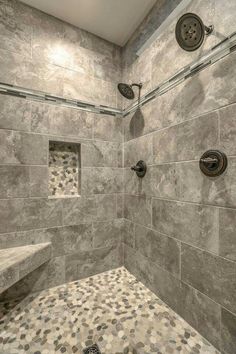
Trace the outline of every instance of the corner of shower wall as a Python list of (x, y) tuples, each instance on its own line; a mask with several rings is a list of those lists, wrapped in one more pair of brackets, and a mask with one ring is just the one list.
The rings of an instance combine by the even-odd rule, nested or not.
[[(232, 233), (235, 228), (236, 212), (235, 148), (236, 144), (235, 125), (236, 100), (235, 89), (235, 54), (232, 50), (230, 55), (189, 78), (171, 90), (156, 98), (124, 118), (124, 217), (126, 228), (124, 241), (125, 247), (124, 266), (172, 308), (219, 350), (228, 354), (234, 354), (236, 345), (235, 337), (236, 327), (235, 277), (229, 274), (236, 274), (235, 238)], [(229, 1), (223, 6), (220, 1), (209, 1), (206, 6), (204, 1), (192, 1), (184, 11), (197, 13), (206, 24), (214, 24), (216, 32), (208, 38), (200, 50), (192, 53), (184, 52), (177, 44), (174, 31), (176, 20), (139, 57), (135, 56), (138, 41), (144, 31), (137, 32), (124, 49), (124, 59), (126, 63), (124, 81), (129, 83), (134, 80), (143, 81), (153, 89), (187, 65), (198, 59), (211, 48), (236, 30), (235, 23), (236, 6)], [(207, 149), (220, 149), (228, 155), (229, 163), (227, 172), (216, 180), (202, 175), (199, 166), (199, 158)], [(146, 176), (140, 181), (129, 167), (141, 159), (149, 165)]]

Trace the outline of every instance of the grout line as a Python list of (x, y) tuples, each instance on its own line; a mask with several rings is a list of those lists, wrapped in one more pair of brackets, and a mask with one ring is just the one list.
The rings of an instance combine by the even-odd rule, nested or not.
[(143, 137), (148, 137), (149, 135), (157, 133), (170, 128), (178, 126), (182, 124), (186, 124), (188, 122), (194, 121), (194, 120), (203, 118), (207, 118), (210, 114), (215, 113), (217, 114), (218, 112), (234, 105), (236, 105), (236, 102), (232, 102), (232, 103), (224, 105), (209, 111), (204, 112), (200, 114), (186, 119), (180, 122), (175, 123), (168, 126), (164, 127), (158, 129), (158, 128), (153, 131), (147, 133), (133, 138), (125, 141), (125, 143), (127, 143), (133, 140)]
[(201, 248), (198, 246), (197, 246), (175, 237), (176, 236), (166, 234), (158, 230), (142, 224), (135, 222), (132, 220), (124, 218), (124, 219), (129, 221), (133, 223), (136, 226), (137, 225), (159, 234), (165, 237), (175, 240), (175, 241), (191, 247), (203, 252), (210, 254), (211, 256), (218, 257), (230, 263), (236, 264), (236, 261), (226, 258), (218, 254), (213, 252), (206, 249)]
[(229, 206), (225, 206), (214, 204), (202, 203), (189, 201), (183, 200), (174, 199), (170, 199), (163, 197), (159, 197), (143, 194), (136, 194), (124, 193), (124, 196), (140, 198), (144, 198), (148, 199), (152, 198), (154, 200), (159, 200), (176, 203), (189, 204), (200, 206), (210, 207), (214, 208), (225, 209), (235, 210), (236, 209), (236, 205), (235, 207)]

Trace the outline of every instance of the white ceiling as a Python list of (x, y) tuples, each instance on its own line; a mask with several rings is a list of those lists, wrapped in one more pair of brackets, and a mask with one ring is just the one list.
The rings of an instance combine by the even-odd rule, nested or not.
[(20, 0), (29, 5), (54, 16), (65, 21), (90, 32), (118, 45), (123, 46), (127, 41), (155, 3), (157, 0)]

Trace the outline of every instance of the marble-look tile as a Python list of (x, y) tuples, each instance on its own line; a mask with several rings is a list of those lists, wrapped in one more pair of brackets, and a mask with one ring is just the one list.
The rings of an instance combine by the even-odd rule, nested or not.
[(119, 196), (119, 193), (118, 195), (114, 194), (99, 194), (94, 196), (96, 203), (97, 217), (97, 221), (104, 221), (114, 219), (118, 218), (117, 217), (117, 196)]
[(0, 16), (0, 34), (1, 48), (13, 52), (15, 52), (28, 57), (31, 57), (31, 39), (32, 35), (31, 18), (32, 11), (30, 7), (25, 6), (22, 4), (16, 4), (14, 0), (13, 2), (8, 1), (3, 5), (1, 5)]
[(236, 261), (236, 210), (232, 209), (227, 209), (221, 208), (219, 211), (219, 254), (223, 257), (227, 258), (231, 260)]
[[(55, 228), (51, 228), (44, 230), (41, 233), (39, 230), (39, 234), (42, 233), (43, 237), (50, 240), (52, 247), (52, 253), (55, 258), (60, 256), (72, 254), (76, 252), (90, 250), (92, 247), (93, 234), (92, 233), (92, 223), (85, 223), (83, 224), (74, 225), (70, 226), (66, 226)], [(37, 238), (37, 233), (34, 237)]]
[(81, 160), (82, 168), (85, 167), (120, 167), (119, 150), (119, 143), (113, 142), (93, 141), (95, 142), (83, 142), (81, 145)]
[(122, 251), (121, 246), (117, 245), (105, 247), (85, 252), (79, 252), (69, 256), (66, 256), (65, 270), (66, 276), (66, 281), (81, 279), (87, 277), (103, 272), (112, 268), (116, 268), (122, 265)]
[(235, 287), (236, 285), (236, 263), (214, 255), (196, 248), (183, 244), (182, 244), (181, 267), (181, 279), (209, 297), (229, 310), (235, 313), (236, 309)]
[(132, 222), (126, 219), (122, 219), (123, 221), (123, 240), (124, 244), (130, 247), (134, 248), (135, 246), (135, 224)]
[(153, 139), (153, 147), (154, 161), (157, 163), (164, 162), (199, 159), (206, 150), (213, 149), (218, 147), (218, 117), (217, 113), (212, 113), (202, 117), (168, 128), (154, 134)]
[(124, 216), (124, 195), (123, 193), (121, 194), (117, 194), (117, 217), (119, 218), (123, 218)]
[(29, 169), (30, 190), (30, 197), (47, 197), (48, 195), (48, 167), (46, 166), (30, 166)]
[(178, 239), (182, 241), (218, 254), (219, 246), (219, 213), (218, 208), (201, 205), (180, 202), (155, 199), (153, 200), (152, 219), (154, 229), (160, 232)]
[(2, 198), (29, 197), (30, 195), (30, 186), (29, 188), (30, 176), (29, 169), (28, 167), (20, 166), (5, 166), (1, 165), (0, 168), (0, 181), (1, 179), (0, 188), (0, 198)]
[(211, 85), (209, 95), (214, 103), (214, 108), (219, 108), (227, 105), (236, 102), (236, 95), (234, 89), (234, 80), (233, 80), (236, 70), (234, 63), (235, 63), (236, 54), (232, 53), (231, 55), (227, 57), (215, 64), (210, 67), (208, 71), (210, 75)]
[(223, 5), (220, 0), (216, 0), (214, 1), (215, 5), (215, 13), (214, 22), (216, 27), (215, 28), (216, 34), (219, 39), (224, 38), (236, 31), (236, 26), (234, 20), (234, 15), (236, 11), (236, 4), (230, 0), (226, 0)]
[(85, 112), (70, 108), (58, 107), (53, 105), (41, 103), (32, 103), (32, 120), (31, 127), (32, 131), (37, 133), (57, 135), (70, 136), (74, 136), (77, 138), (92, 138), (92, 129), (94, 117), (94, 113)]
[(189, 162), (181, 164), (176, 165), (176, 168), (178, 171), (180, 187), (180, 200), (202, 203), (224, 206), (235, 207), (236, 205), (236, 182), (235, 178), (236, 162), (236, 158), (228, 158), (228, 165), (226, 170), (223, 175), (213, 178), (208, 177), (203, 174), (200, 170), (198, 162)]
[[(178, 313), (180, 312), (181, 308), (181, 285), (180, 280), (175, 277), (170, 273), (157, 265), (137, 251), (127, 246), (125, 249), (125, 266), (133, 275), (158, 296), (173, 309)], [(172, 296), (174, 292), (175, 296)]]
[(179, 175), (179, 165), (175, 164), (160, 164), (148, 167), (147, 174), (144, 178), (142, 183), (143, 185), (143, 192), (148, 195), (153, 197), (157, 197), (171, 199), (179, 199), (180, 193), (181, 181)]
[(151, 224), (152, 205), (151, 198), (148, 198), (144, 196), (139, 196), (125, 195), (124, 200), (124, 217), (129, 220), (143, 225), (146, 226), (150, 226)]
[(235, 120), (236, 106), (235, 104), (228, 106), (219, 110), (220, 124), (220, 146), (223, 151), (228, 155), (236, 155), (236, 124)]
[(49, 227), (58, 226), (62, 225), (62, 217), (61, 202), (57, 200), (50, 200), (42, 198), (36, 198), (34, 199), (20, 199), (0, 200), (0, 217), (1, 221), (0, 226), (0, 233), (14, 232), (45, 227)]
[(51, 243), (52, 255), (53, 257), (57, 257), (66, 255), (74, 253), (78, 251), (83, 251), (90, 250), (93, 246), (93, 240), (92, 223), (85, 223), (81, 224), (67, 226), (55, 227), (44, 229), (35, 229), (27, 231), (5, 234), (0, 234), (0, 245), (1, 249), (12, 247), (16, 247), (34, 244), (49, 242)]
[(225, 352), (230, 354), (234, 354), (236, 345), (236, 335), (235, 337), (236, 329), (236, 316), (229, 312), (223, 308), (222, 309), (222, 348)]
[(46, 136), (32, 134), (13, 131), (7, 130), (0, 130), (0, 164), (11, 164), (46, 165), (47, 163), (48, 144), (48, 140)]
[(221, 314), (221, 310), (220, 305), (217, 304), (208, 297), (191, 287), (184, 283), (181, 283), (182, 297), (182, 305), (181, 316), (192, 326), (197, 329), (199, 333), (212, 343), (219, 349), (221, 345), (220, 338)]
[(94, 139), (99, 140), (122, 142), (123, 136), (123, 124), (124, 120), (123, 119), (119, 117), (115, 117), (104, 115), (96, 114), (98, 115), (94, 115)]
[(31, 106), (30, 102), (25, 100), (25, 99), (8, 96), (4, 95), (0, 95), (0, 105), (1, 109), (0, 114), (0, 129), (12, 129), (22, 131), (30, 131), (31, 123)]
[(179, 277), (180, 273), (180, 243), (174, 239), (166, 236), (147, 228), (137, 225), (135, 227), (135, 247), (137, 251), (161, 267), (167, 270), (177, 277)]
[[(13, 52), (9, 52), (2, 49), (0, 49), (0, 61), (1, 69), (0, 78), (2, 82), (32, 89), (38, 90), (52, 94), (58, 95), (63, 96), (63, 72), (60, 67), (39, 60), (34, 62), (32, 60)], [(6, 62), (6, 56), (8, 59)]]
[(63, 206), (62, 210), (63, 218), (63, 224), (66, 225), (75, 225), (78, 223), (85, 222), (89, 222), (95, 220), (96, 220), (97, 214), (97, 208), (96, 201), (94, 197), (84, 197), (80, 196), (82, 197), (69, 198), (61, 199), (61, 201)]
[(132, 165), (136, 165), (136, 163), (140, 160), (144, 160), (147, 164), (151, 164), (152, 162), (152, 137), (153, 136), (149, 135), (148, 136), (144, 136), (127, 142), (124, 144), (124, 167), (131, 167)]
[(83, 195), (98, 194), (102, 194), (121, 193), (123, 189), (123, 170), (119, 168), (111, 168), (108, 167), (104, 168), (83, 168), (81, 175), (81, 190)]
[(93, 247), (95, 248), (99, 248), (113, 246), (118, 244), (122, 241), (124, 225), (123, 224), (123, 219), (117, 219), (110, 221), (93, 223)]

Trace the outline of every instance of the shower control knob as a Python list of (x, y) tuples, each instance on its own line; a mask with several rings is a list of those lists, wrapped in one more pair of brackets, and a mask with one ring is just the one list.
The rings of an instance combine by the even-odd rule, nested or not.
[(199, 164), (201, 170), (206, 176), (213, 177), (219, 176), (226, 170), (227, 166), (227, 157), (223, 152), (216, 150), (209, 150), (204, 153), (200, 159)]
[(139, 161), (138, 161), (136, 165), (132, 166), (131, 169), (132, 170), (136, 172), (137, 176), (141, 178), (145, 176), (147, 170), (147, 166), (145, 162), (141, 160)]

